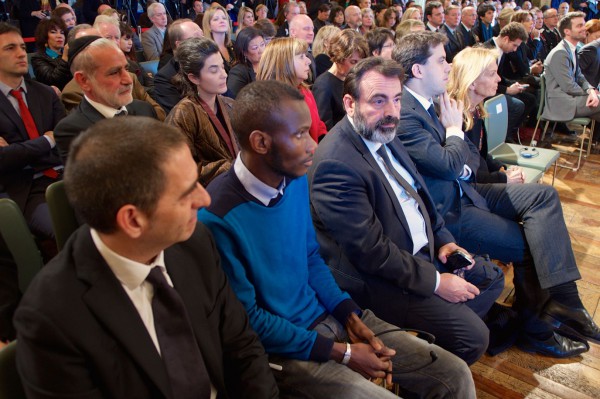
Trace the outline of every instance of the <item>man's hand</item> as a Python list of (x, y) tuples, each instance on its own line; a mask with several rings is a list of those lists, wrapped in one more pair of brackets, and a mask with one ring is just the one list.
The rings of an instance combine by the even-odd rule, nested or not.
[(66, 62), (68, 62), (68, 58), (69, 48), (68, 42), (63, 48), (62, 57), (62, 59)]
[(376, 352), (370, 345), (362, 343), (355, 343), (350, 346), (352, 352), (348, 367), (367, 378), (385, 378), (390, 385), (392, 382), (392, 375), (390, 374), (392, 370), (392, 365), (391, 356), (395, 355), (395, 351), (385, 347), (386, 352)]
[[(346, 328), (352, 347), (352, 353), (351, 360), (348, 366), (363, 375), (366, 370), (372, 369), (373, 364), (379, 364), (379, 366), (383, 366), (381, 363), (377, 362), (369, 356), (369, 353), (373, 353), (382, 361), (386, 362), (384, 369), (379, 368), (376, 370), (386, 370), (390, 373), (393, 367), (389, 359), (397, 353), (393, 349), (386, 347), (384, 343), (377, 337), (376, 337), (371, 329), (365, 325), (363, 321), (355, 313), (351, 313), (346, 322)], [(355, 359), (355, 346), (359, 347), (359, 356), (358, 360)], [(386, 377), (388, 384), (392, 384), (391, 373), (384, 377)], [(379, 377), (383, 378), (384, 376), (378, 375), (366, 374), (370, 377)], [(363, 345), (367, 345), (371, 348), (369, 351), (364, 350)], [(353, 361), (357, 362), (355, 369), (352, 365)]]
[(447, 301), (453, 303), (464, 302), (473, 298), (480, 293), (479, 289), (477, 287), (461, 278), (451, 273), (440, 274), (440, 283), (435, 293), (436, 294)]
[(531, 65), (530, 70), (532, 74), (537, 75), (541, 74), (543, 70), (543, 64), (538, 60), (537, 62)]
[(525, 181), (525, 176), (521, 167), (516, 166), (512, 166), (506, 171), (505, 172), (507, 176), (507, 184), (523, 184)]
[(458, 129), (462, 129), (463, 119), (463, 113), (464, 105), (462, 101), (457, 101), (450, 98), (447, 92), (445, 92), (439, 97), (440, 113), (440, 121), (445, 128), (447, 129), (451, 127), (457, 127)]
[[(438, 252), (438, 259), (445, 265), (447, 261), (447, 257), (457, 250), (461, 251), (468, 254), (469, 252), (465, 249), (459, 246), (455, 243), (448, 243), (440, 248)], [(466, 270), (471, 269), (475, 265), (475, 261), (472, 257), (471, 265), (464, 268)]]
[(532, 33), (531, 31), (531, 36), (534, 40), (539, 38), (541, 33), (539, 29), (533, 28)]
[(596, 107), (599, 105), (600, 101), (598, 97), (598, 93), (594, 90), (590, 90), (586, 103), (586, 106), (592, 108)]
[(4, 138), (0, 137), (0, 147), (4, 147), (8, 146), (8, 144), (6, 140)]
[(522, 92), (524, 89), (517, 81), (507, 88), (506, 93), (512, 95), (518, 94)]

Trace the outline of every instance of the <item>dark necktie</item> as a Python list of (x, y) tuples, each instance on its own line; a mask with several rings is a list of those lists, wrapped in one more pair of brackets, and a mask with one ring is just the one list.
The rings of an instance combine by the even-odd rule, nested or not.
[(441, 122), (440, 121), (435, 111), (433, 104), (427, 109), (427, 111), (431, 117), (434, 123), (434, 126), (439, 132), (442, 137), (445, 137), (445, 129)]
[(197, 398), (208, 399), (211, 391), (209, 377), (191, 327), (183, 301), (175, 289), (168, 284), (159, 266), (152, 268), (146, 280), (154, 286), (154, 295), (152, 299), (152, 308), (156, 332), (161, 352), (161, 356), (166, 368), (174, 398), (180, 399)]
[(433, 241), (434, 241), (430, 218), (427, 209), (420, 196), (408, 182), (401, 175), (393, 166), (385, 148), (387, 147), (383, 145), (377, 150), (377, 154), (380, 155), (383, 160), (387, 170), (396, 180), (400, 184), (407, 194), (413, 198), (417, 203), (425, 222), (430, 255), (432, 262), (434, 258), (434, 252)]
[(114, 116), (115, 117), (121, 117), (126, 116), (128, 115), (128, 111), (126, 110), (121, 110), (117, 112)]
[[(22, 95), (21, 90), (11, 90), (10, 93), (17, 100), (22, 120), (24, 124), (26, 131), (28, 135), (31, 140), (38, 138), (40, 135), (36, 126), (33, 118), (28, 108), (23, 99)], [(47, 169), (42, 172), (45, 176), (55, 179), (58, 177), (58, 172), (53, 169)]]

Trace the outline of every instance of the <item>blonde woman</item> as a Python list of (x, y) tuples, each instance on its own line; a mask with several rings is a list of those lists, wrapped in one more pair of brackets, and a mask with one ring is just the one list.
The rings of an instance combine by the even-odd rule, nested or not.
[(242, 6), (239, 11), (237, 18), (238, 25), (237, 30), (237, 34), (246, 27), (253, 26), (255, 21), (254, 15), (254, 11), (250, 8), (245, 6)]
[(361, 10), (362, 20), (362, 24), (359, 29), (360, 29), (360, 31), (363, 35), (372, 30), (376, 27), (375, 21), (375, 17), (372, 9), (370, 8), (364, 8)]
[(326, 25), (318, 31), (313, 42), (312, 49), (312, 54), (315, 60), (316, 68), (316, 77), (320, 76), (324, 72), (332, 66), (332, 62), (329, 57), (328, 53), (329, 45), (333, 37), (334, 37), (342, 31), (337, 27), (332, 25)]
[(263, 54), (259, 64), (256, 80), (277, 80), (288, 84), (296, 88), (303, 94), (311, 115), (312, 123), (310, 129), (310, 135), (317, 142), (321, 136), (326, 135), (327, 131), (324, 123), (320, 120), (315, 99), (308, 87), (304, 82), (309, 77), (311, 60), (307, 57), (308, 44), (305, 41), (293, 38), (278, 38), (271, 41), (267, 46)]
[(478, 148), (482, 158), (479, 169), (476, 173), (477, 181), (481, 183), (524, 183), (524, 177), (521, 167), (512, 167), (507, 170), (502, 164), (488, 155), (487, 140), (487, 134), (482, 120), (487, 116), (483, 107), (484, 98), (495, 96), (500, 78), (498, 74), (497, 53), (494, 49), (479, 48), (468, 48), (462, 51), (453, 59), (452, 68), (449, 76), (448, 91), (450, 98), (463, 102), (464, 106), (463, 117), (463, 128), (466, 136)]
[(205, 36), (213, 40), (219, 48), (219, 51), (223, 59), (226, 71), (228, 73), (232, 66), (235, 60), (233, 45), (231, 39), (232, 33), (231, 22), (228, 14), (224, 7), (217, 4), (210, 7), (205, 13), (202, 22), (202, 28)]
[(421, 12), (418, 8), (414, 7), (410, 8), (408, 8), (404, 13), (401, 19), (401, 22), (405, 22), (404, 21), (413, 19), (414, 20), (422, 21), (422, 17)]

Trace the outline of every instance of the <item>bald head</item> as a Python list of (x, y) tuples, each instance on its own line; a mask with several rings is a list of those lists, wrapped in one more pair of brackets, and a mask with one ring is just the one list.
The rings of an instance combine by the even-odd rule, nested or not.
[(293, 18), (289, 25), (290, 33), (290, 37), (305, 40), (308, 44), (312, 44), (314, 37), (314, 26), (313, 22), (310, 17), (304, 14), (299, 14)]
[(352, 29), (357, 29), (360, 27), (362, 19), (360, 8), (357, 6), (348, 6), (344, 12), (346, 24)]

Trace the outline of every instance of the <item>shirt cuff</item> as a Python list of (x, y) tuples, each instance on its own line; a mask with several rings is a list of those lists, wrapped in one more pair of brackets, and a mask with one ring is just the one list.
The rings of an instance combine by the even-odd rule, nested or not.
[(436, 272), (436, 281), (434, 291), (434, 293), (437, 292), (438, 288), (439, 288), (440, 280), (440, 274), (437, 270)]
[(453, 126), (446, 129), (446, 138), (453, 136), (456, 136), (464, 140), (464, 135), (463, 131), (460, 128)]
[(465, 165), (463, 167), (463, 172), (461, 176), (460, 177), (461, 180), (468, 180), (470, 177), (472, 173), (472, 171), (469, 166)]
[(51, 146), (51, 148), (54, 148), (56, 144), (55, 140), (52, 138), (46, 135), (41, 136), (43, 137), (48, 141)]

